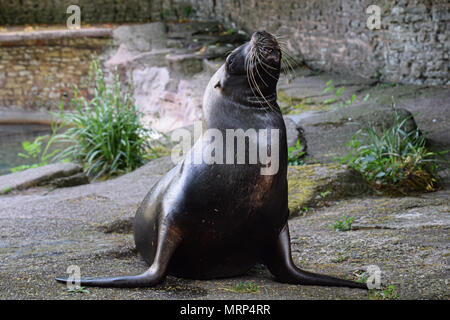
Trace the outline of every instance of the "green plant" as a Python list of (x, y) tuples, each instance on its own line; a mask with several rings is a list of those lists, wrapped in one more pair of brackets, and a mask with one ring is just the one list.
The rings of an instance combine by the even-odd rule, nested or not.
[(183, 9), (183, 16), (184, 18), (188, 18), (191, 17), (194, 11), (192, 6), (184, 6)]
[(226, 32), (227, 35), (231, 35), (235, 33), (235, 30), (231, 28), (229, 29), (227, 29)]
[(325, 190), (327, 191), (320, 192), (320, 196), (321, 198), (325, 198), (330, 194), (333, 192), (330, 190)]
[(334, 81), (330, 80), (326, 82), (326, 88), (321, 92), (325, 93), (329, 91), (334, 91), (335, 89), (334, 84), (333, 86), (333, 82)]
[(349, 105), (351, 105), (356, 98), (356, 94), (352, 94), (351, 98), (349, 100), (345, 101), (342, 102), (340, 106), (340, 108), (344, 108), (348, 106)]
[(140, 121), (141, 114), (133, 102), (131, 87), (127, 89), (122, 88), (117, 71), (114, 74), (114, 84), (112, 88), (106, 87), (104, 75), (96, 58), (91, 65), (91, 71), (95, 76), (95, 91), (93, 99), (89, 101), (79, 94), (77, 88), (74, 89), (74, 97), (72, 101), (74, 112), (61, 113), (64, 124), (69, 128), (63, 133), (56, 136), (58, 141), (70, 143), (70, 146), (57, 155), (57, 159), (70, 159), (84, 164), (88, 175), (96, 179), (103, 175), (107, 177), (131, 171), (142, 165), (146, 159), (158, 156), (149, 142), (150, 131), (143, 126)]
[(165, 20), (169, 20), (177, 18), (177, 13), (175, 9), (173, 8), (168, 8), (170, 9), (166, 9), (161, 12), (161, 19)]
[(332, 224), (331, 224), (328, 226), (330, 229), (334, 229), (334, 231), (349, 231), (354, 220), (354, 218), (352, 217), (343, 216), (343, 217)]
[(12, 189), (12, 187), (7, 187), (5, 188), (0, 190), (0, 195), (3, 195), (9, 193)]
[(233, 287), (234, 291), (241, 292), (252, 293), (257, 292), (259, 291), (259, 287), (255, 284), (252, 282), (249, 282), (245, 283), (240, 283)]
[(341, 263), (348, 260), (349, 257), (345, 255), (339, 254), (337, 257), (332, 259), (331, 261), (335, 263)]
[[(31, 160), (38, 161), (39, 158), (42, 150), (41, 148), (42, 142), (41, 140), (45, 137), (43, 136), (38, 136), (33, 142), (27, 141), (23, 141), (22, 143), (22, 147), (25, 153), (18, 153), (18, 156), (24, 158), (28, 160)], [(22, 171), (27, 169), (34, 168), (45, 165), (46, 163), (42, 161), (40, 163), (36, 163), (31, 165), (23, 165), (15, 167), (10, 169), (12, 173)]]
[(302, 158), (305, 154), (305, 152), (303, 151), (301, 151), (301, 147), (300, 142), (301, 141), (297, 140), (296, 145), (288, 148), (288, 165), (294, 166), (297, 165), (301, 165), (304, 163)]
[(368, 276), (363, 275), (359, 277), (356, 281), (356, 282), (363, 283), (367, 283), (368, 278), (366, 277)]
[(88, 290), (84, 287), (77, 287), (79, 288), (74, 288), (68, 289), (68, 293), (72, 294), (81, 293), (85, 294), (89, 294), (89, 290)]
[[(333, 103), (337, 101), (342, 95), (345, 91), (346, 90), (345, 86), (342, 86), (336, 89), (333, 84), (333, 80), (329, 80), (326, 84), (326, 88), (321, 92), (325, 93), (330, 91), (334, 93), (334, 97), (332, 97), (328, 99), (323, 102), (324, 105), (328, 105)], [(352, 95), (349, 100), (341, 102), (339, 106), (340, 108), (344, 108), (352, 104), (356, 98), (356, 94), (352, 94)], [(364, 102), (365, 100), (366, 102), (369, 97), (368, 93), (364, 98)], [(328, 111), (328, 106), (326, 108)]]
[(299, 207), (298, 209), (299, 213), (300, 213), (304, 216), (308, 214), (312, 209), (309, 207), (305, 206), (303, 207)]
[(402, 119), (393, 104), (394, 114), (394, 123), (390, 129), (382, 128), (380, 133), (374, 128), (366, 127), (358, 130), (348, 145), (351, 149), (350, 153), (340, 160), (359, 171), (376, 190), (386, 189), (399, 192), (404, 194), (410, 191), (418, 191), (422, 190), (431, 191), (436, 190), (440, 184), (436, 175), (438, 164), (441, 160), (437, 158), (448, 152), (430, 152), (426, 146), (426, 135), (417, 128), (409, 132), (405, 131), (405, 125), (410, 117)]
[(57, 153), (59, 152), (59, 149), (56, 149), (49, 153), (49, 148), (53, 141), (52, 136), (50, 138), (42, 152), (42, 140), (46, 138), (45, 136), (38, 136), (33, 142), (27, 141), (23, 141), (22, 144), (25, 153), (18, 153), (18, 156), (26, 159), (35, 161), (36, 163), (28, 165), (23, 165), (11, 168), (11, 172), (17, 172), (32, 168), (40, 167), (48, 164), (49, 159), (53, 157)]
[(399, 299), (399, 294), (397, 293), (394, 285), (389, 285), (386, 289), (382, 290), (378, 290), (374, 289), (368, 291), (368, 295), (369, 299), (374, 300), (394, 300)]

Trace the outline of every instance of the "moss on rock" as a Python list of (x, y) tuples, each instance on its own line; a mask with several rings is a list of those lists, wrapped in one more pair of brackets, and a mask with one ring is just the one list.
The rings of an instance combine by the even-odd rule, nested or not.
[(368, 185), (360, 174), (348, 166), (337, 164), (313, 164), (301, 166), (290, 166), (288, 169), (288, 182), (289, 204), (290, 216), (296, 216), (305, 207), (316, 205), (326, 200), (338, 200), (344, 198), (363, 194), (369, 190)]

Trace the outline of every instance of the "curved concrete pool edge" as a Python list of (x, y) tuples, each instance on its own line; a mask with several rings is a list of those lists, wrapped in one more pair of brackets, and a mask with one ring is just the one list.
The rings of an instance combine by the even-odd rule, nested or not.
[(44, 111), (22, 110), (5, 110), (0, 109), (0, 125), (11, 124), (34, 124), (51, 125), (52, 122), (59, 122), (62, 121), (57, 118), (53, 117), (50, 111)]

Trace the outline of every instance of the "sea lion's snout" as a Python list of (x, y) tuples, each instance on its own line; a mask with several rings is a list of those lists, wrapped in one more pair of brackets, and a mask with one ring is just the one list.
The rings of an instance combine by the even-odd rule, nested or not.
[(266, 61), (271, 63), (278, 64), (281, 59), (281, 53), (279, 45), (276, 37), (269, 33), (264, 30), (260, 31), (256, 31), (252, 36), (251, 40), (251, 44), (259, 49), (259, 50), (263, 55)]
[(276, 38), (272, 35), (264, 30), (260, 30), (262, 31), (256, 31), (252, 36), (252, 41), (258, 42), (262, 40), (275, 40), (276, 43)]

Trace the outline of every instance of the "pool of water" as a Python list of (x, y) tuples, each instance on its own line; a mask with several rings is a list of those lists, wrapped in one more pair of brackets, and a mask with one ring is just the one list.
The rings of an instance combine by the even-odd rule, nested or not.
[[(37, 160), (29, 160), (18, 156), (19, 152), (25, 153), (22, 146), (22, 141), (28, 141), (33, 142), (38, 136), (49, 135), (51, 132), (51, 127), (47, 125), (27, 124), (19, 125), (0, 125), (0, 175), (11, 173), (10, 169), (17, 166), (26, 164), (30, 165), (35, 163)], [(47, 140), (43, 140), (42, 147), (44, 148)]]

